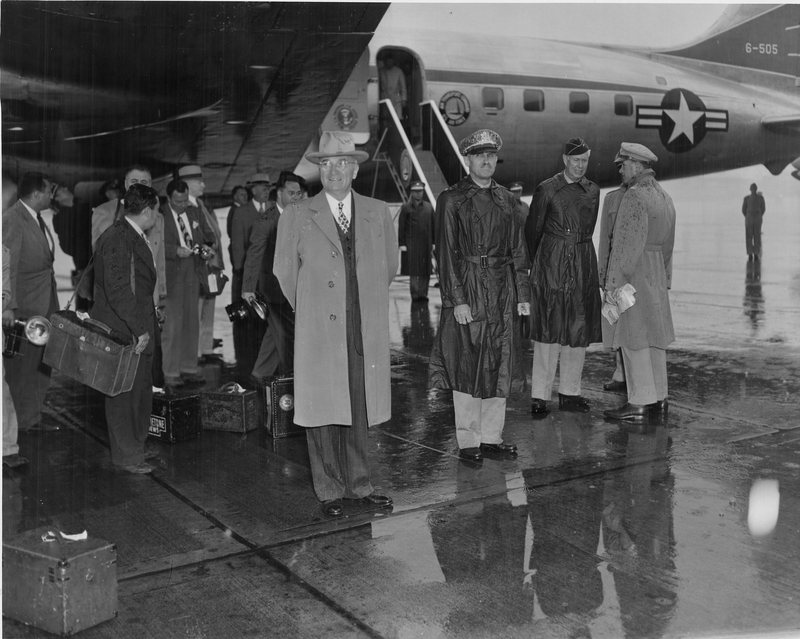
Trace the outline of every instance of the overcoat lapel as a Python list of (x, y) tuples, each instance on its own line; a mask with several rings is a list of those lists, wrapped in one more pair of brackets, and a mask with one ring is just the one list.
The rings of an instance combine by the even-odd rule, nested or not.
[(314, 214), (313, 219), (320, 229), (333, 245), (341, 252), (342, 248), (337, 229), (336, 223), (324, 192), (323, 191), (316, 195), (310, 207)]
[(356, 241), (355, 251), (357, 260), (361, 256), (362, 252), (367, 245), (366, 238), (370, 237), (370, 225), (373, 221), (373, 212), (363, 197), (351, 190), (353, 197), (353, 203), (352, 210), (354, 217), (357, 217), (357, 228), (355, 237)]

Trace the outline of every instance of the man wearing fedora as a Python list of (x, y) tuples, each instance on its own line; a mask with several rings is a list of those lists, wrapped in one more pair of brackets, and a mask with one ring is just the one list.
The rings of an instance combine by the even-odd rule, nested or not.
[(412, 301), (424, 301), (428, 299), (428, 290), (432, 267), (431, 260), (435, 238), (434, 223), (434, 213), (432, 205), (424, 200), (425, 183), (416, 180), (410, 187), (411, 199), (403, 205), (400, 211), (398, 231), (399, 245), (406, 248), (411, 297)]
[(620, 290), (629, 284), (635, 289), (635, 304), (620, 313), (615, 326), (612, 346), (621, 349), (626, 374), (628, 402), (617, 409), (604, 411), (604, 415), (610, 419), (628, 421), (643, 421), (650, 416), (664, 416), (668, 412), (666, 357), (666, 347), (675, 340), (668, 293), (671, 283), (676, 214), (671, 198), (656, 181), (652, 165), (658, 159), (647, 147), (636, 143), (622, 143), (617, 159), (621, 166), (620, 171), (627, 186), (617, 213), (604, 285), (606, 302), (613, 305), (618, 304)]
[(495, 131), (482, 129), (461, 140), (459, 149), (468, 161), (469, 175), (442, 193), (438, 199), (436, 213), (436, 247), (442, 303), (439, 329), (430, 359), (430, 384), (432, 388), (452, 390), (455, 415), (456, 437), (462, 459), (479, 462), (485, 455), (516, 456), (516, 445), (502, 441), (507, 399), (513, 392), (522, 392), (527, 385), (520, 354), (519, 335), (513, 314), (528, 315), (530, 311), (527, 271), (529, 264), (522, 226), (517, 216), (513, 194), (492, 180), (503, 141)]
[(368, 153), (356, 150), (351, 133), (323, 131), (318, 152), (306, 153), (306, 159), (319, 165), (322, 193), (296, 203), (280, 217), (273, 271), (296, 316), (295, 355), (295, 424), (305, 427), (314, 489), (326, 516), (341, 516), (347, 499), (383, 508), (392, 505), (392, 498), (375, 493), (371, 482), (368, 455), (368, 427), (389, 421), (391, 414), (388, 289), (398, 267), (398, 245), (393, 221), (385, 202), (362, 196), (350, 188), (358, 172), (358, 162), (368, 159)]
[[(231, 251), (232, 273), (231, 302), (241, 301), (246, 256), (250, 247), (253, 230), (260, 217), (265, 214), (272, 204), (269, 200), (269, 193), (272, 185), (268, 173), (255, 173), (246, 184), (252, 194), (252, 199), (239, 207), (231, 225)], [(237, 369), (237, 375), (243, 383), (249, 382), (266, 329), (266, 324), (253, 314), (233, 323), (233, 335)]]
[(589, 412), (589, 403), (581, 395), (581, 379), (587, 345), (602, 341), (601, 324), (602, 304), (599, 289), (597, 260), (592, 238), (598, 215), (600, 188), (585, 177), (591, 151), (582, 138), (572, 138), (566, 144), (562, 157), (565, 169), (539, 184), (534, 193), (525, 229), (525, 233), (532, 264), (531, 268), (533, 357), (531, 398), (533, 418), (549, 413), (547, 404), (551, 396), (556, 370), (560, 368), (558, 395), (560, 411)]
[[(189, 206), (197, 210), (200, 217), (204, 220), (206, 225), (213, 233), (215, 240), (209, 247), (213, 253), (210, 260), (205, 261), (205, 268), (201, 268), (201, 273), (207, 277), (211, 269), (222, 272), (225, 267), (221, 243), (222, 243), (220, 226), (214, 211), (209, 209), (201, 198), (204, 192), (205, 186), (203, 180), (201, 167), (196, 165), (190, 165), (179, 168), (178, 173), (179, 178), (187, 184), (189, 191)], [(198, 356), (203, 362), (220, 357), (214, 353), (214, 320), (216, 297), (201, 281), (201, 289), (199, 301), (199, 326)]]

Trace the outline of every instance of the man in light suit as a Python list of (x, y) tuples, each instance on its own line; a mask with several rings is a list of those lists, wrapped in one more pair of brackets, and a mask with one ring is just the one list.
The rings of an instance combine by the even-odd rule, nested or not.
[(369, 426), (389, 421), (391, 414), (388, 290), (398, 266), (398, 245), (393, 221), (385, 202), (359, 195), (350, 189), (358, 170), (358, 162), (366, 160), (368, 153), (355, 150), (354, 138), (348, 132), (322, 132), (319, 152), (306, 153), (306, 159), (319, 165), (323, 193), (295, 204), (280, 218), (273, 269), (285, 296), (296, 312), (295, 371), (295, 424), (306, 428), (313, 485), (326, 516), (342, 516), (345, 499), (383, 508), (392, 505), (392, 498), (375, 493), (370, 479), (367, 435)]
[[(40, 212), (50, 207), (53, 185), (45, 174), (30, 171), (21, 177), (18, 186), (19, 200), (9, 209), (3, 212), (2, 221), (3, 243), (10, 251), (11, 300), (2, 315), (3, 327), (13, 327), (15, 319), (25, 320), (34, 315), (48, 317), (59, 309), (53, 265), (55, 244), (53, 236), (41, 217)], [(51, 369), (42, 362), (45, 347), (28, 344), (25, 355), (6, 359), (6, 376), (17, 414), (19, 431), (38, 430), (57, 430), (58, 426), (41, 423), (41, 411), (50, 381)]]
[[(210, 246), (214, 253), (210, 260), (206, 261), (206, 268), (201, 270), (203, 275), (208, 276), (208, 270), (212, 268), (221, 272), (225, 267), (223, 255), (221, 248), (221, 230), (215, 212), (207, 208), (201, 197), (204, 193), (205, 185), (203, 181), (201, 168), (196, 165), (189, 165), (180, 168), (178, 172), (179, 178), (185, 182), (189, 189), (189, 206), (194, 207), (208, 228), (214, 233), (214, 243)], [(198, 348), (198, 356), (204, 363), (221, 357), (214, 353), (214, 322), (216, 295), (203, 293), (204, 286), (201, 282), (201, 291), (199, 301), (199, 316), (200, 328)]]
[(166, 387), (171, 390), (189, 383), (196, 384), (204, 383), (205, 378), (198, 374), (198, 363), (197, 354), (199, 335), (199, 316), (198, 312), (199, 280), (198, 273), (202, 260), (211, 259), (213, 250), (204, 256), (196, 254), (196, 250), (205, 245), (210, 247), (214, 242), (214, 234), (201, 217), (198, 210), (189, 206), (189, 190), (187, 184), (181, 180), (172, 180), (166, 187), (168, 202), (160, 209), (164, 219), (167, 289), (168, 293), (165, 299), (165, 319), (162, 338), (163, 366)]
[(266, 376), (289, 373), (293, 368), (294, 324), (294, 312), (282, 292), (273, 272), (273, 267), (278, 223), (281, 216), (290, 205), (301, 200), (303, 193), (301, 186), (302, 178), (289, 172), (282, 172), (276, 184), (277, 198), (272, 202), (253, 228), (250, 245), (246, 255), (242, 298), (251, 303), (256, 296), (256, 291), (263, 297), (269, 313), (268, 324), (252, 374), (253, 379), (257, 384)]
[(94, 304), (91, 312), (92, 318), (129, 337), (135, 344), (134, 351), (141, 355), (131, 390), (105, 399), (105, 405), (112, 461), (115, 466), (130, 473), (143, 474), (150, 473), (154, 468), (144, 460), (156, 456), (156, 451), (147, 452), (146, 445), (152, 408), (152, 357), (154, 350), (154, 338), (157, 324), (153, 297), (157, 277), (154, 257), (145, 233), (148, 229), (153, 227), (159, 214), (157, 192), (149, 186), (135, 184), (124, 193), (123, 218), (116, 221), (98, 241), (95, 251), (95, 271)]
[[(247, 183), (253, 197), (250, 201), (239, 207), (231, 225), (231, 252), (232, 274), (231, 302), (236, 302), (242, 299), (245, 260), (250, 246), (253, 229), (260, 218), (272, 204), (268, 199), (271, 185), (269, 175), (265, 173), (255, 173)], [(252, 316), (235, 322), (233, 326), (234, 347), (237, 366), (237, 375), (243, 383), (249, 381), (266, 329), (266, 324), (253, 314)]]

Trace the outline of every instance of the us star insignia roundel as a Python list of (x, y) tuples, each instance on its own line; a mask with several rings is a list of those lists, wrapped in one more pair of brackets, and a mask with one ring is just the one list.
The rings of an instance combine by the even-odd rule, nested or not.
[(636, 128), (657, 128), (663, 145), (669, 152), (680, 153), (689, 151), (699, 144), (708, 132), (727, 132), (729, 119), (727, 110), (707, 109), (699, 97), (686, 89), (675, 88), (669, 91), (664, 95), (660, 106), (637, 106), (636, 121)]

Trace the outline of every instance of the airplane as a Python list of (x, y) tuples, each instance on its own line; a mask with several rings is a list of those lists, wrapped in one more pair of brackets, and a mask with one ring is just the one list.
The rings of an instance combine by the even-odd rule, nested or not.
[[(526, 38), (499, 39), (495, 36), (379, 28), (325, 120), (324, 127), (350, 129), (376, 161), (360, 169), (355, 188), (388, 198), (404, 197), (411, 180), (420, 179), (429, 184), (428, 197), (434, 202), (437, 194), (465, 174), (454, 144), (471, 132), (485, 127), (497, 131), (504, 141), (494, 179), (503, 185), (522, 180), (529, 195), (538, 183), (559, 171), (565, 140), (583, 136), (592, 150), (587, 176), (601, 186), (619, 185), (619, 174), (612, 161), (622, 141), (643, 143), (658, 156), (657, 173), (659, 180), (692, 176), (760, 164), (777, 176), (790, 163), (800, 170), (800, 4), (788, 5), (736, 5), (729, 7), (704, 35), (687, 45), (660, 50), (603, 45), (587, 45)], [(409, 115), (406, 122), (395, 121), (379, 97), (379, 70), (389, 55), (404, 72), (408, 94)], [(315, 175), (315, 167), (301, 162), (297, 171), (311, 180)]]
[[(25, 170), (45, 170), (58, 182), (115, 178), (135, 160), (150, 165), (162, 186), (180, 164), (202, 165), (207, 199), (220, 201), (253, 172), (289, 168), (318, 184), (318, 168), (302, 159), (305, 151), (316, 148), (321, 130), (348, 130), (372, 158), (359, 169), (356, 189), (392, 201), (405, 201), (411, 180), (423, 179), (431, 201), (466, 171), (455, 143), (477, 128), (492, 128), (505, 140), (495, 178), (501, 184), (524, 181), (526, 193), (559, 170), (564, 141), (583, 136), (592, 149), (588, 176), (602, 187), (620, 182), (612, 160), (622, 140), (644, 143), (659, 156), (658, 179), (686, 177), (763, 163), (776, 176), (792, 161), (800, 170), (800, 5), (732, 5), (698, 41), (666, 50), (578, 44), (523, 38), (499, 41), (496, 37), (378, 28), (388, 5), (336, 3), (17, 2), (1, 2), (0, 80), (3, 117), (3, 170), (18, 174)], [(390, 54), (404, 72), (408, 89), (408, 119), (400, 122), (391, 103), (380, 98), (379, 69)]]
[(0, 5), (0, 72), (4, 182), (17, 179), (24, 171), (43, 171), (59, 184), (94, 183), (122, 177), (126, 167), (136, 162), (148, 166), (161, 187), (182, 164), (201, 164), (209, 196), (226, 193), (256, 172), (276, 173), (296, 163), (357, 62), (389, 5), (378, 3), (164, 2), (95, 2), (4, 0)]

